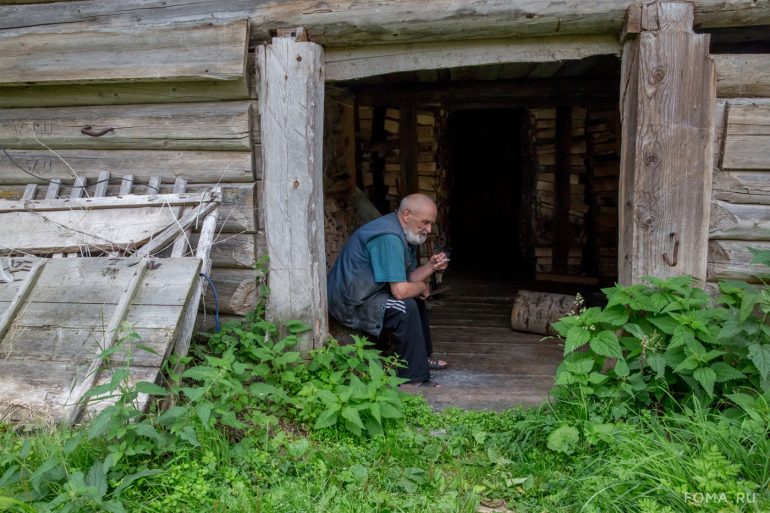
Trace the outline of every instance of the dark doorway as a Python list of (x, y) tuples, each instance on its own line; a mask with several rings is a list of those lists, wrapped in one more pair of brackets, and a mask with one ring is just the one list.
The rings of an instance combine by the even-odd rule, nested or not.
[(456, 270), (495, 274), (501, 278), (511, 278), (525, 268), (525, 257), (521, 251), (520, 215), (523, 168), (521, 148), (525, 144), (522, 127), (526, 120), (526, 111), (522, 109), (459, 110), (449, 116), (451, 175), (449, 225), (452, 250), (452, 267)]

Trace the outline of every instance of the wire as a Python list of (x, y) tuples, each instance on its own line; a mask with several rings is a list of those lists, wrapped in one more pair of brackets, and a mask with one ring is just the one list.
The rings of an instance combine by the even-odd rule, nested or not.
[(206, 279), (213, 292), (214, 296), (215, 304), (215, 329), (216, 333), (220, 333), (220, 324), (219, 313), (218, 298), (217, 291), (215, 286), (208, 275), (205, 273), (199, 273), (200, 277), (202, 277)]

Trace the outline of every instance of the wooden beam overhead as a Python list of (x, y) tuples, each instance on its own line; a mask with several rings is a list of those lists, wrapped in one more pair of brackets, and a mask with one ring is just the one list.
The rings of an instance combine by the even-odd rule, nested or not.
[(575, 35), (571, 36), (527, 38), (523, 39), (499, 39), (360, 46), (353, 48), (334, 48), (326, 52), (327, 80), (331, 81), (356, 79), (364, 77), (399, 72), (507, 63), (556, 62), (566, 60), (576, 60), (595, 55), (620, 55), (620, 45), (616, 37), (609, 35)]
[[(218, 21), (249, 18), (253, 42), (268, 41), (275, 29), (303, 26), (311, 40), (327, 47), (477, 39), (487, 39), (491, 33), (502, 38), (558, 34), (619, 34), (629, 0), (566, 0), (558, 2), (544, 2), (540, 0), (458, 0), (443, 3), (364, 0), (354, 2), (338, 0), (297, 0), (281, 2), (261, 0), (125, 0), (81, 0), (39, 5), (13, 5), (0, 7), (0, 29), (32, 29), (89, 26), (138, 26), (156, 24), (168, 24), (183, 20)], [(699, 28), (760, 25), (770, 23), (770, 3), (753, 0), (698, 0), (695, 13), (695, 24)]]
[(389, 84), (383, 85), (360, 85), (351, 87), (361, 105), (386, 105), (405, 100), (420, 102), (470, 103), (481, 104), (485, 103), (512, 106), (529, 106), (551, 105), (555, 102), (568, 103), (578, 101), (616, 101), (619, 93), (619, 77), (599, 77), (593, 78), (517, 80), (485, 82), (445, 82), (432, 84), (420, 83)]

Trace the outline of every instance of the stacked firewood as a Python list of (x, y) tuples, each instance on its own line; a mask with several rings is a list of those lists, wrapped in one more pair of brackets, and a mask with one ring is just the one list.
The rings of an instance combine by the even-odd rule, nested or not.
[(600, 277), (617, 278), (618, 187), (619, 175), (619, 143), (618, 114), (615, 106), (603, 108), (591, 107), (588, 112), (586, 126), (589, 151), (589, 168), (592, 206), (592, 228), (595, 234), (595, 251), (598, 256), (598, 269)]
[[(553, 271), (553, 242), (554, 225), (556, 144), (556, 108), (540, 108), (531, 110), (536, 128), (534, 144), (538, 169), (535, 178), (535, 249), (536, 271), (548, 273)], [(582, 272), (583, 246), (586, 236), (585, 218), (590, 206), (586, 201), (585, 186), (586, 172), (585, 109), (574, 107), (572, 111), (571, 143), (569, 169), (570, 196), (569, 201), (569, 222), (570, 246), (568, 251), (567, 272), (571, 274), (578, 274)]]

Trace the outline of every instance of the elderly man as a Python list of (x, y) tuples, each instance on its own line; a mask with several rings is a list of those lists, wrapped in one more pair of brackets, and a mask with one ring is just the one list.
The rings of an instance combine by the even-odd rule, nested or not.
[(425, 265), (416, 266), (416, 247), (425, 242), (437, 215), (436, 204), (428, 197), (421, 194), (413, 194), (403, 198), (397, 212), (385, 215), (360, 227), (347, 241), (328, 276), (328, 302), (331, 315), (344, 325), (377, 336), (385, 329), (391, 332), (398, 342), (397, 352), (408, 366), (401, 370), (401, 375), (417, 386), (435, 386), (429, 370), (446, 368), (446, 362), (431, 359), (432, 347), (424, 301), (429, 295), (428, 279), (436, 271), (446, 269), (449, 261), (444, 253), (435, 254)]

